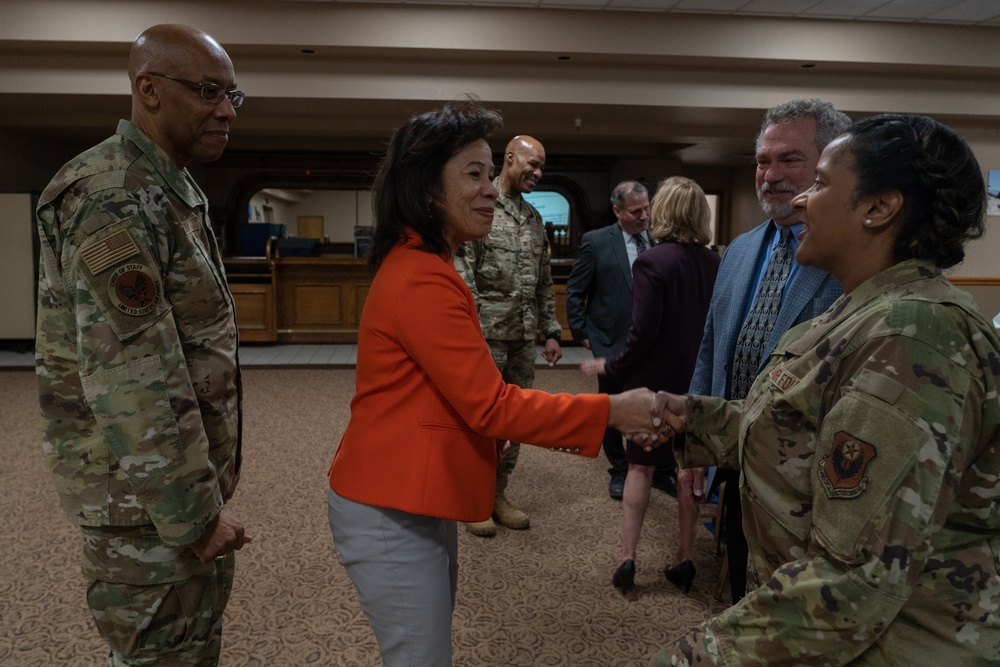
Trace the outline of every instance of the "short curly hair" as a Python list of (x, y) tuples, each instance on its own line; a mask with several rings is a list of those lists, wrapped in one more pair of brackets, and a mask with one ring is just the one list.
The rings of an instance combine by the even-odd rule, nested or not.
[(406, 228), (413, 228), (425, 241), (421, 249), (440, 255), (450, 251), (442, 226), (443, 217), (440, 206), (444, 165), (460, 150), (475, 141), (488, 138), (503, 126), (502, 115), (471, 98), (449, 103), (442, 108), (415, 116), (395, 130), (373, 183), (372, 204), (374, 226), (369, 265), (375, 271), (391, 249), (406, 237)]
[(857, 122), (846, 133), (845, 146), (853, 156), (857, 181), (855, 201), (895, 190), (903, 195), (902, 223), (894, 241), (893, 258), (897, 262), (912, 258), (930, 261), (942, 268), (952, 267), (964, 260), (964, 244), (983, 235), (986, 204), (986, 189), (980, 165), (965, 140), (952, 129), (924, 115), (883, 114)]
[(836, 109), (828, 102), (814, 98), (812, 99), (796, 99), (771, 107), (766, 111), (757, 136), (755, 145), (759, 148), (762, 136), (769, 126), (781, 123), (787, 123), (810, 119), (814, 119), (816, 123), (816, 132), (815, 139), (817, 149), (821, 152), (827, 144), (850, 127), (852, 120), (847, 114)]

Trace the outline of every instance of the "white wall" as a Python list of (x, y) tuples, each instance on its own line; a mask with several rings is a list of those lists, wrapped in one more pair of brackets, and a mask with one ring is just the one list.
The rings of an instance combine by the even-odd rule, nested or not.
[(0, 237), (3, 241), (0, 259), (0, 339), (34, 339), (34, 270), (32, 234), (33, 221), (32, 198), (29, 194), (0, 194)]
[(298, 236), (297, 217), (302, 216), (322, 216), (324, 220), (324, 236), (334, 243), (354, 243), (354, 226), (371, 226), (372, 220), (370, 207), (371, 197), (370, 191), (332, 190), (294, 191), (298, 201), (290, 202), (280, 198), (259, 193), (251, 198), (251, 205), (259, 209), (265, 202), (273, 208), (273, 223), (286, 224), (286, 233), (288, 237)]
[[(983, 278), (1000, 278), (1000, 216), (987, 216), (986, 221), (986, 232), (982, 238), (969, 244), (966, 249), (966, 260), (950, 272), (953, 276)], [(989, 170), (1000, 170), (1000, 137), (995, 133), (982, 132), (965, 135), (977, 158), (983, 171), (983, 178), (987, 179)]]

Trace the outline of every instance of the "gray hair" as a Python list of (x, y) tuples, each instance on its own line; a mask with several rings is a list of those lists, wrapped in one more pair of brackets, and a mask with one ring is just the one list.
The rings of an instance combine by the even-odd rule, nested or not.
[(621, 209), (625, 204), (626, 200), (635, 198), (645, 194), (648, 196), (648, 190), (644, 185), (636, 181), (623, 181), (616, 186), (612, 192), (610, 197), (612, 205)]
[(817, 99), (797, 99), (769, 108), (766, 112), (757, 137), (755, 146), (759, 147), (761, 138), (764, 132), (769, 126), (781, 123), (793, 122), (811, 118), (815, 120), (817, 126), (816, 137), (816, 145), (820, 152), (835, 138), (846, 131), (853, 124), (850, 118), (846, 113), (836, 110), (830, 103)]

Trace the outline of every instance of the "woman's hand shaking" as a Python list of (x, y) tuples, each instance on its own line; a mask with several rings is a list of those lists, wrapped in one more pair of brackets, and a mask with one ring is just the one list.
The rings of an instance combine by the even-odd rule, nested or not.
[(648, 451), (670, 439), (674, 434), (684, 432), (686, 417), (686, 397), (661, 392), (655, 393), (643, 387), (608, 396), (611, 400), (611, 409), (608, 425), (626, 434), (630, 440), (644, 447)]

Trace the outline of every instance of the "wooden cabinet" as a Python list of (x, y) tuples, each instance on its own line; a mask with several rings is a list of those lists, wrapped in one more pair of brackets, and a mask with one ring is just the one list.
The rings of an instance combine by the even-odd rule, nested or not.
[(272, 263), (262, 258), (227, 258), (225, 262), (227, 279), (235, 306), (237, 325), (241, 342), (275, 342), (277, 338), (274, 279)]
[(275, 260), (275, 279), (279, 341), (287, 343), (356, 343), (362, 309), (373, 278), (365, 259), (326, 257), (282, 257)]
[(237, 325), (241, 342), (273, 342), (277, 340), (275, 316), (274, 288), (272, 284), (230, 283), (230, 288), (236, 308)]
[(316, 343), (356, 343), (361, 314), (372, 279), (366, 260), (345, 257), (316, 257), (230, 258), (226, 260), (227, 277), (236, 308), (237, 325), (242, 342)]
[(561, 326), (561, 342), (566, 343), (572, 341), (572, 336), (568, 324), (566, 304), (566, 286), (568, 277), (574, 263), (574, 259), (556, 258), (551, 258), (551, 271), (554, 285), (556, 317)]
[(555, 296), (555, 305), (556, 317), (561, 326), (561, 341), (564, 343), (572, 341), (572, 335), (569, 328), (568, 323), (566, 304), (566, 283), (555, 282), (554, 286)]
[[(373, 277), (366, 260), (345, 256), (322, 256), (318, 257), (277, 257), (270, 260), (263, 258), (230, 258), (226, 260), (227, 273), (235, 304), (240, 338), (242, 342), (317, 343), (356, 343), (361, 315)], [(568, 264), (554, 271), (556, 315), (563, 328), (562, 337), (563, 343), (572, 340), (566, 317), (565, 294), (565, 275), (568, 271)]]

